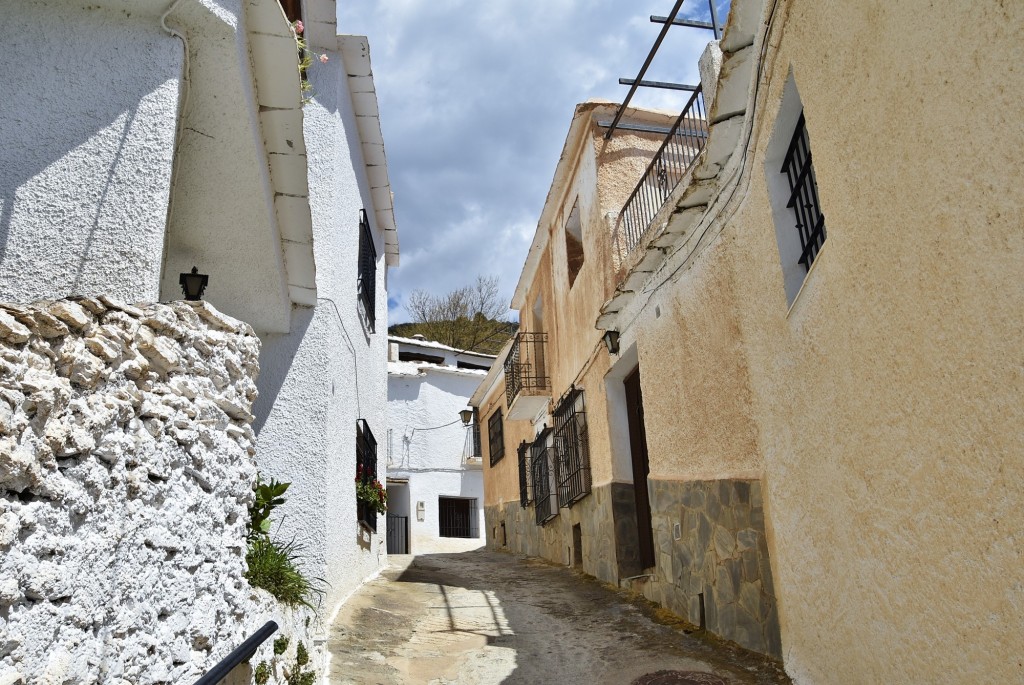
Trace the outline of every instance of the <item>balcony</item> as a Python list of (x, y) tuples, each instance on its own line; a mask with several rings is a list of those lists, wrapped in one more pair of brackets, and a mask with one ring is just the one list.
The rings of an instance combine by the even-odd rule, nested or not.
[(652, 222), (684, 177), (705, 146), (708, 133), (708, 128), (702, 90), (698, 85), (621, 211), (615, 241), (622, 255), (631, 252), (641, 243)]
[(531, 419), (544, 409), (549, 401), (551, 392), (550, 383), (546, 362), (546, 353), (547, 333), (521, 332), (517, 334), (504, 364), (506, 396), (508, 409), (507, 418), (511, 420), (524, 420)]

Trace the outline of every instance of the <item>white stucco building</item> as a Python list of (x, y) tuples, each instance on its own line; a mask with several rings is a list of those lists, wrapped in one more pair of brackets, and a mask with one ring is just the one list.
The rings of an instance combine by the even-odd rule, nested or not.
[(388, 408), (390, 431), (388, 437), (388, 552), (422, 554), (465, 551), (483, 546), (483, 484), (478, 425), (475, 420), (467, 427), (458, 413), (469, 408), (466, 404), (494, 361), (494, 356), (463, 351), (432, 341), (391, 336), (389, 340), (388, 371)]
[[(292, 482), (276, 534), (301, 544), (305, 571), (328, 582), (321, 612), (327, 617), (350, 591), (386, 563), (383, 516), (376, 531), (358, 519), (354, 487), (358, 431), (384, 445), (386, 424), (387, 271), (398, 263), (398, 245), (388, 173), (366, 37), (339, 35), (333, 0), (96, 0), (85, 6), (54, 0), (3, 2), (0, 67), (0, 301), (16, 303), (74, 295), (113, 296), (132, 303), (181, 299), (179, 275), (195, 266), (210, 279), (204, 298), (223, 312), (251, 324), (262, 344), (253, 426), (258, 437), (256, 464), (264, 476)], [(313, 88), (304, 104), (292, 21), (302, 18), (314, 60), (306, 75)]]

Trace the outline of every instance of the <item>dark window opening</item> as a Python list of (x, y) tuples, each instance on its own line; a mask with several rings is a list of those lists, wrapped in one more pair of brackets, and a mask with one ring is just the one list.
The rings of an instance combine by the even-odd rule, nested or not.
[(439, 537), (472, 538), (478, 538), (477, 522), (475, 514), (476, 508), (476, 500), (464, 498), (438, 497), (439, 513)]
[(297, 21), (302, 20), (302, 13), (301, 0), (280, 0), (280, 4), (285, 14), (288, 21), (293, 24)]
[(474, 408), (471, 428), (472, 434), (472, 457), (482, 459), (482, 444), (480, 427), (479, 412), (477, 408)]
[(576, 200), (564, 229), (569, 283), (571, 289), (583, 265), (585, 258), (578, 200)]
[(559, 403), (554, 413), (555, 433), (555, 442), (557, 449), (558, 499), (562, 506), (570, 507), (591, 492), (591, 473), (589, 455), (589, 441), (583, 390), (574, 387)]
[(488, 420), (488, 433), (489, 445), (490, 465), (493, 466), (504, 457), (504, 445), (503, 432), (502, 413), (499, 408)]
[[(357, 476), (362, 483), (367, 484), (377, 480), (377, 443), (365, 419), (358, 419), (357, 424), (356, 459), (357, 463)], [(377, 512), (367, 504), (357, 499), (357, 516), (359, 521), (376, 533), (377, 527)]]
[(376, 266), (377, 256), (367, 215), (365, 210), (360, 210), (359, 232), (358, 283), (358, 296), (365, 314), (370, 332), (375, 332), (376, 272)]
[(553, 431), (549, 428), (545, 428), (536, 438), (530, 449), (530, 462), (532, 473), (533, 490), (535, 498), (535, 520), (538, 525), (543, 525), (558, 515), (558, 504), (555, 483), (557, 479), (553, 457), (554, 448), (553, 441)]
[(457, 368), (476, 370), (481, 370), (488, 371), (491, 367), (487, 365), (477, 364), (461, 361), (457, 361)]
[(523, 440), (519, 446), (517, 451), (518, 455), (518, 467), (520, 490), (520, 502), (522, 509), (532, 503), (533, 488), (532, 488), (530, 460), (530, 444)]
[(437, 364), (444, 364), (444, 357), (415, 352), (403, 351), (399, 351), (399, 361), (408, 362), (423, 362)]
[(809, 141), (803, 113), (801, 113), (783, 163), (781, 172), (787, 176), (790, 190), (790, 195), (786, 206), (794, 211), (796, 222), (796, 226), (802, 250), (798, 262), (809, 270), (826, 238), (824, 214), (821, 212)]

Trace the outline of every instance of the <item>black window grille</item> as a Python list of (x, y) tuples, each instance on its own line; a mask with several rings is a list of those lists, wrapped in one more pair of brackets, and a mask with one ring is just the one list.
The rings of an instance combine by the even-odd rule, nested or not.
[(474, 538), (479, 537), (476, 512), (476, 500), (466, 498), (438, 497), (439, 513), (439, 537)]
[(535, 498), (535, 517), (537, 525), (543, 525), (557, 516), (558, 512), (557, 494), (554, 485), (557, 479), (554, 472), (553, 446), (553, 431), (549, 428), (545, 428), (536, 438), (530, 449), (530, 462), (532, 473), (533, 490)]
[(360, 211), (359, 231), (360, 229), (358, 267), (358, 296), (364, 310), (370, 332), (375, 332), (375, 309), (376, 295), (375, 291), (376, 279), (376, 266), (377, 256), (367, 215), (364, 209)]
[(537, 394), (550, 389), (550, 379), (546, 373), (545, 350), (548, 334), (537, 332), (519, 332), (516, 336), (504, 363), (506, 390), (506, 401), (510, 408), (519, 393), (524, 391), (528, 394)]
[(473, 411), (473, 416), (471, 429), (472, 433), (472, 441), (473, 457), (480, 459), (482, 459), (481, 434), (480, 428), (479, 413), (478, 409), (474, 408)]
[[(367, 484), (377, 480), (377, 443), (365, 419), (358, 419), (357, 424), (356, 457), (357, 461), (357, 476), (360, 482)], [(367, 504), (357, 499), (357, 512), (358, 520), (376, 533), (377, 527), (377, 512)]]
[(557, 489), (558, 499), (562, 506), (570, 507), (591, 492), (591, 477), (588, 432), (583, 390), (573, 387), (557, 405), (554, 415), (554, 428), (556, 451), (558, 461), (557, 476)]
[(521, 507), (525, 508), (532, 503), (532, 498), (533, 490), (531, 480), (530, 453), (530, 444), (523, 440), (518, 447), (518, 461), (520, 493), (520, 499)]
[(783, 163), (781, 172), (787, 175), (791, 194), (786, 206), (793, 209), (802, 250), (798, 263), (809, 269), (826, 239), (825, 221), (820, 206), (809, 141), (803, 113), (801, 113)]
[(489, 456), (491, 466), (493, 466), (504, 457), (504, 444), (503, 433), (502, 412), (499, 408), (488, 420)]

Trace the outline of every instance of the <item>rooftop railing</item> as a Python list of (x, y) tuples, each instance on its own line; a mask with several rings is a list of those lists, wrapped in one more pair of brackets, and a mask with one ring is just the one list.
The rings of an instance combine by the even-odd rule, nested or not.
[(651, 223), (705, 146), (708, 130), (702, 89), (698, 85), (678, 118), (621, 211), (618, 229), (618, 238), (627, 253), (632, 251), (641, 241)]

